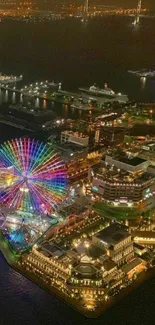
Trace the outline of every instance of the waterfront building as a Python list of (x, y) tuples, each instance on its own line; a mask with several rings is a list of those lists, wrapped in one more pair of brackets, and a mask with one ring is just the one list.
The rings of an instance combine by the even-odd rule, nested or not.
[(133, 276), (138, 274), (145, 270), (146, 270), (146, 262), (143, 260), (139, 258), (135, 258), (133, 259), (127, 264), (122, 267), (122, 272), (129, 278), (127, 279), (131, 279)]
[(120, 265), (124, 263), (126, 263), (133, 257), (134, 253), (133, 246), (133, 242), (131, 236), (120, 224), (116, 223), (115, 223), (97, 233), (93, 236), (93, 242), (101, 248), (106, 249), (107, 253), (107, 254), (111, 259), (113, 261), (118, 265)]
[(108, 299), (109, 293), (111, 294), (124, 285), (126, 279), (130, 279), (134, 276), (146, 269), (146, 262), (139, 258), (134, 258), (133, 242), (130, 234), (127, 232), (126, 227), (115, 223), (92, 235), (92, 239), (88, 238), (82, 238), (72, 235), (73, 240), (66, 245), (64, 240), (60, 240), (61, 237), (57, 236), (52, 239), (44, 239), (39, 244), (35, 244), (30, 253), (22, 255), (21, 260), (21, 266), (29, 273), (33, 273), (36, 278), (50, 289), (60, 293), (61, 297), (64, 294), (65, 299), (72, 299), (72, 303), (94, 310), (99, 303)]
[(37, 247), (33, 247), (32, 251), (27, 255), (23, 256), (22, 261), (22, 266), (28, 271), (32, 271), (46, 283), (57, 288), (60, 291), (64, 292), (69, 296), (76, 299), (80, 299), (84, 300), (86, 304), (92, 302), (104, 300), (109, 289), (109, 284), (112, 280), (111, 288), (114, 288), (118, 286), (122, 283), (123, 274), (121, 270), (118, 270), (117, 265), (108, 258), (101, 264), (98, 259), (91, 255), (91, 251), (97, 253), (101, 256), (104, 255), (104, 251), (96, 246), (91, 242), (81, 241), (76, 245), (76, 248), (67, 250), (57, 245), (50, 241), (46, 241)]

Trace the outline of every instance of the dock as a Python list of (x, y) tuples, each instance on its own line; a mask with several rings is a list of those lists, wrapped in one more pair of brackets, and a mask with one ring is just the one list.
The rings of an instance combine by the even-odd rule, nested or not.
[[(16, 82), (22, 80), (22, 75), (18, 77), (8, 76), (0, 76), (0, 89), (9, 93), (11, 92), (20, 96), (20, 103), (25, 102), (25, 106), (28, 101), (29, 101), (38, 108), (40, 105), (40, 101), (43, 102), (43, 101), (63, 104), (68, 105), (74, 109), (78, 110), (83, 111), (99, 110), (106, 102), (110, 103), (111, 102), (117, 101), (117, 98), (110, 98), (100, 96), (100, 97), (87, 94), (83, 93), (78, 90), (77, 92), (72, 92), (61, 89), (61, 83), (49, 82), (48, 80), (39, 82), (32, 83), (29, 85), (25, 85), (22, 89), (16, 87)], [(122, 95), (120, 102), (127, 102), (128, 98), (124, 94), (124, 98)]]

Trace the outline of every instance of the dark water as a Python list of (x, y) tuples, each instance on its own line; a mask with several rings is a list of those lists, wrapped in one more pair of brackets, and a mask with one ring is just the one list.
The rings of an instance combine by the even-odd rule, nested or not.
[(26, 135), (26, 133), (16, 128), (11, 127), (3, 124), (0, 124), (0, 143), (4, 143), (3, 142), (11, 139), (14, 138)]
[(11, 21), (3, 21), (0, 25), (0, 70), (4, 73), (23, 74), (25, 83), (37, 80), (48, 80), (62, 81), (64, 88), (74, 89), (80, 86), (89, 86), (96, 82), (101, 88), (107, 82), (112, 89), (129, 94), (130, 98), (139, 99), (155, 99), (155, 80), (148, 80), (143, 89), (138, 77), (134, 77), (126, 72), (130, 69), (155, 68), (155, 62), (154, 58), (155, 48), (155, 19), (141, 19), (141, 24), (138, 28), (134, 28), (132, 24), (133, 17), (107, 17), (103, 18), (93, 19), (84, 25), (80, 20), (66, 20), (51, 22), (40, 24), (34, 24)]
[[(111, 87), (129, 94), (131, 98), (155, 99), (155, 80), (148, 80), (145, 88), (141, 88), (140, 80), (126, 73), (127, 69), (155, 68), (155, 47), (154, 43), (155, 35), (155, 20), (143, 20), (139, 29), (134, 30), (131, 24), (131, 18), (114, 18), (92, 20), (86, 25), (77, 20), (64, 21), (33, 25), (14, 22), (1, 22), (0, 27), (0, 70), (4, 73), (24, 74), (25, 82), (29, 82), (38, 79), (52, 79), (63, 82), (64, 87), (74, 89), (79, 86), (88, 86), (96, 82), (102, 87), (106, 80)], [(3, 257), (0, 254), (0, 325), (26, 324), (33, 325), (63, 324), (68, 325), (92, 324), (101, 325), (153, 325), (155, 321), (155, 279), (149, 280), (122, 301), (107, 312), (98, 320), (88, 320), (60, 301), (53, 295), (48, 294), (8, 267)], [(26, 135), (19, 130), (6, 126), (0, 125), (0, 142), (16, 136)]]

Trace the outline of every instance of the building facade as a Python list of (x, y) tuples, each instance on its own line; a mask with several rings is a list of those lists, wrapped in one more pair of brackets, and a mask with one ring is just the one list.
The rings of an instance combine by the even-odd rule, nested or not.
[(63, 131), (61, 134), (61, 143), (71, 142), (84, 147), (87, 147), (89, 143), (89, 137), (82, 134), (82, 133), (70, 131)]
[(133, 243), (131, 235), (118, 224), (113, 224), (93, 236), (93, 242), (100, 247), (106, 249), (107, 253), (107, 254), (111, 259), (113, 261), (118, 265), (120, 265), (124, 263), (127, 263), (134, 255)]
[(92, 186), (92, 191), (97, 194), (101, 195), (105, 200), (113, 202), (114, 204), (118, 202), (119, 203), (137, 203), (143, 200), (155, 195), (155, 177), (148, 177), (148, 179), (141, 180), (141, 182), (139, 182), (139, 177), (136, 181), (136, 177), (132, 182), (130, 181), (124, 181), (120, 179), (115, 180), (115, 177), (113, 180), (104, 178), (104, 176), (102, 177), (99, 175), (97, 175), (93, 177)]

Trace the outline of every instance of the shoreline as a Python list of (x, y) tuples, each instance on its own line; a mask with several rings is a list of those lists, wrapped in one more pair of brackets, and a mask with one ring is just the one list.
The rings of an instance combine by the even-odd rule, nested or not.
[(141, 284), (145, 282), (154, 276), (155, 276), (155, 267), (148, 269), (148, 270), (141, 273), (140, 274), (136, 280), (133, 280), (132, 284), (125, 288), (121, 290), (119, 294), (114, 297), (110, 297), (106, 302), (103, 301), (99, 303), (95, 310), (89, 310), (83, 307), (82, 305), (78, 304), (78, 300), (71, 298), (66, 294), (61, 292), (57, 288), (49, 286), (42, 281), (31, 272), (25, 271), (17, 262), (13, 262), (13, 259), (11, 258), (12, 254), (13, 254), (2, 233), (0, 231), (0, 250), (2, 254), (9, 266), (17, 272), (24, 276), (26, 278), (34, 283), (42, 289), (51, 294), (53, 294), (64, 303), (65, 303), (77, 311), (81, 313), (84, 317), (95, 319), (99, 317), (105, 312), (119, 302), (133, 291), (138, 288)]

